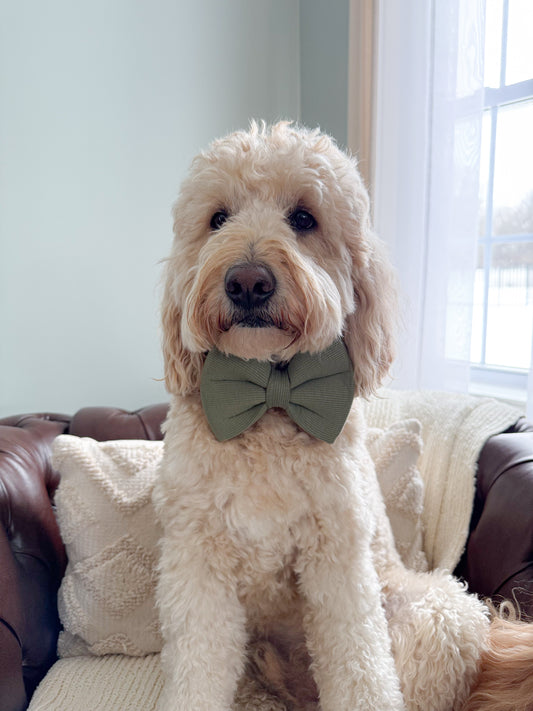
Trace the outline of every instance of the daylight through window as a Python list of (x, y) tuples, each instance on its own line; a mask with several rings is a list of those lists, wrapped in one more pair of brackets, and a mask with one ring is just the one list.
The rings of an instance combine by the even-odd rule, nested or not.
[(533, 43), (532, 39), (533, 5), (530, 0), (486, 0), (485, 61), (484, 65), (485, 107), (482, 130), (478, 236), (478, 257), (476, 269), (471, 358), (475, 368), (477, 380), (490, 382), (491, 374), (497, 374), (500, 385), (507, 376), (509, 388), (522, 389), (526, 370), (530, 367), (533, 336)]

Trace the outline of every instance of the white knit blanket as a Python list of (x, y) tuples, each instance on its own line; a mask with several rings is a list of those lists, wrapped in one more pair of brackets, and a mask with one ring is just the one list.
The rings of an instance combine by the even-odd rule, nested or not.
[(30, 704), (28, 711), (155, 711), (163, 685), (159, 653), (141, 657), (134, 657), (123, 655), (89, 656), (71, 657), (57, 661), (37, 689)]
[(423, 451), (418, 464), (425, 485), (423, 518), (424, 534), (424, 548), (430, 569), (438, 568), (453, 571), (460, 559), (467, 539), (475, 491), (476, 462), (483, 445), (489, 437), (503, 431), (519, 419), (522, 413), (517, 409), (493, 400), (440, 392), (434, 392), (381, 390), (379, 394), (364, 404), (369, 427), (388, 427), (394, 422), (408, 418), (417, 418), (422, 426)]

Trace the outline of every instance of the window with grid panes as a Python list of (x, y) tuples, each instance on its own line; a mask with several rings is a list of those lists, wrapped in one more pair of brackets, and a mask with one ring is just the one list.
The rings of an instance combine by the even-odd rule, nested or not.
[(487, 0), (486, 9), (484, 90), (485, 106), (482, 131), (478, 244), (478, 259), (475, 280), (475, 296), (471, 358), (473, 365), (472, 377), (480, 390), (498, 394), (525, 392), (527, 373), (532, 357), (533, 325), (533, 0)]

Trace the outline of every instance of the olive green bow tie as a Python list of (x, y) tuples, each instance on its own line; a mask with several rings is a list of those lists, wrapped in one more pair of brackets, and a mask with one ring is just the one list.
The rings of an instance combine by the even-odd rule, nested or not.
[(260, 419), (269, 408), (278, 407), (284, 409), (297, 425), (314, 437), (332, 443), (341, 431), (351, 408), (355, 387), (352, 365), (344, 342), (339, 339), (324, 351), (315, 354), (305, 353), (296, 354), (289, 363), (282, 366), (266, 361), (244, 360), (232, 355), (226, 355), (215, 348), (208, 353), (201, 376), (201, 400), (208, 422), (217, 440), (224, 441), (240, 434)]

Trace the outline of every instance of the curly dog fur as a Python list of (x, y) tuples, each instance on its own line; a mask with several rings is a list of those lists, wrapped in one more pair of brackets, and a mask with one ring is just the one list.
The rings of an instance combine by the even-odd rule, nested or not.
[[(175, 240), (168, 260), (162, 313), (166, 384), (173, 397), (165, 432), (165, 455), (154, 499), (164, 530), (157, 596), (165, 644), (161, 658), (166, 679), (161, 711), (227, 711), (231, 709), (373, 710), (449, 711), (462, 708), (476, 679), (481, 653), (488, 648), (489, 624), (487, 608), (450, 576), (437, 572), (419, 575), (404, 568), (395, 549), (373, 466), (365, 447), (365, 426), (357, 399), (374, 391), (388, 370), (393, 356), (394, 280), (382, 246), (370, 227), (368, 197), (354, 163), (326, 135), (281, 123), (271, 127), (255, 125), (217, 141), (195, 159), (174, 209)], [(272, 409), (246, 432), (227, 442), (216, 442), (207, 424), (200, 401), (199, 380), (205, 355), (212, 347), (245, 358), (285, 362), (298, 352), (320, 352), (342, 335), (354, 366), (356, 397), (348, 421), (333, 445), (315, 440), (297, 427), (282, 410)], [(272, 295), (254, 311), (254, 322), (227, 296), (227, 273), (237, 265), (258, 266), (271, 274)]]

